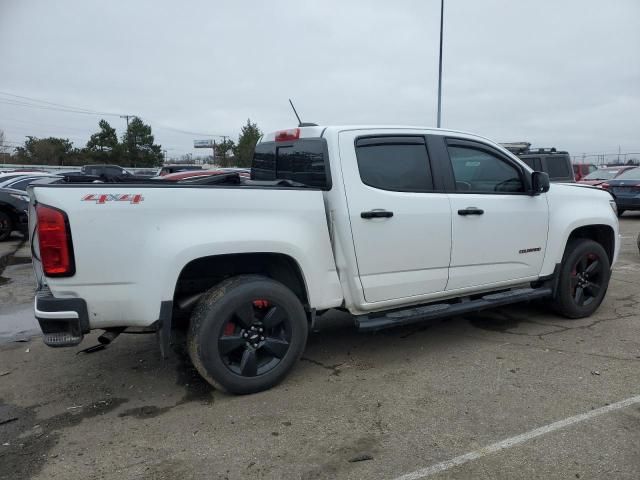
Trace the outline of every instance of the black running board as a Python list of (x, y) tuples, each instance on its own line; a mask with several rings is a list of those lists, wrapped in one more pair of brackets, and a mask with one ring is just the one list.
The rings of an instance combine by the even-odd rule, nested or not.
[(456, 303), (439, 303), (393, 311), (380, 315), (365, 315), (356, 317), (356, 325), (360, 331), (373, 331), (403, 325), (408, 325), (431, 319), (449, 317), (524, 301), (544, 298), (552, 295), (552, 288), (521, 288), (502, 292), (488, 294), (480, 298), (463, 300)]

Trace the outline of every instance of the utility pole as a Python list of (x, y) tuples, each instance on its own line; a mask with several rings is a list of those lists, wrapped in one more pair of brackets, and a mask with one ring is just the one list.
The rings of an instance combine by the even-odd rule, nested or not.
[(130, 160), (130, 150), (129, 146), (130, 142), (129, 135), (129, 118), (134, 116), (130, 115), (120, 115), (120, 118), (125, 118), (126, 120), (127, 127), (126, 131), (127, 137), (127, 141), (125, 146), (126, 148), (127, 159), (129, 164), (131, 163)]
[(439, 57), (439, 66), (438, 89), (438, 96), (437, 119), (437, 128), (441, 128), (441, 104), (442, 82), (442, 61), (443, 39), (443, 20), (444, 4), (444, 0), (441, 0), (440, 32)]

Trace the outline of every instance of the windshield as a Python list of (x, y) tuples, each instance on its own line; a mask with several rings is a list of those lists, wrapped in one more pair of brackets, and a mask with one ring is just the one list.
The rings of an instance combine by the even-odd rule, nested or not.
[(608, 180), (614, 178), (620, 170), (615, 169), (614, 170), (610, 169), (604, 170), (606, 169), (601, 169), (593, 172), (583, 178), (583, 180)]
[(640, 180), (640, 168), (633, 168), (623, 173), (615, 179), (624, 180)]

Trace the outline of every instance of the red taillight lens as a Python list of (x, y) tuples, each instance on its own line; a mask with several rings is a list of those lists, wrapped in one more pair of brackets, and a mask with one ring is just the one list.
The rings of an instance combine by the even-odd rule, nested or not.
[(599, 187), (605, 189), (609, 189), (610, 187), (611, 186), (607, 183), (603, 183), (599, 185)]
[(276, 142), (293, 141), (299, 139), (300, 135), (300, 128), (295, 128), (293, 129), (284, 130), (276, 132), (275, 139)]
[(75, 268), (70, 231), (67, 216), (63, 211), (50, 207), (42, 205), (37, 205), (36, 208), (38, 239), (40, 252), (40, 257), (45, 275), (53, 277), (72, 276), (75, 272)]

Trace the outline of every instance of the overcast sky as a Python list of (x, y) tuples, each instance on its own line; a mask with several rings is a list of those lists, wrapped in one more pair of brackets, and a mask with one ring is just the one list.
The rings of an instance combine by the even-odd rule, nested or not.
[[(121, 133), (126, 123), (117, 114), (137, 114), (153, 126), (157, 141), (173, 156), (192, 151), (192, 142), (203, 133), (236, 136), (248, 117), (264, 131), (296, 126), (286, 99), (292, 97), (303, 119), (321, 124), (402, 124), (436, 126), (439, 0), (337, 1), (174, 1), (0, 0), (0, 91), (60, 104), (116, 114), (104, 117)], [(443, 107), (443, 127), (471, 131), (499, 141), (527, 140), (539, 146), (557, 146), (577, 155), (586, 152), (640, 151), (640, 0), (445, 0)], [(66, 137), (83, 147), (101, 117), (15, 105), (25, 100), (0, 94), (0, 126), (9, 141), (22, 142), (25, 135)]]

